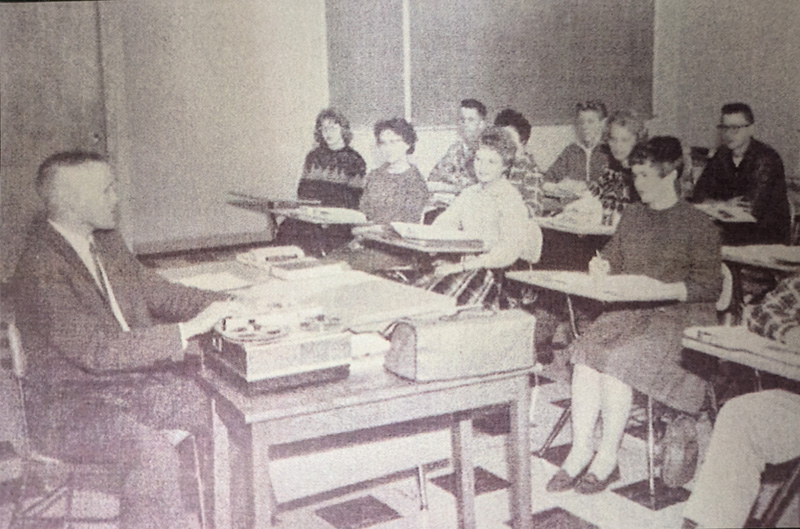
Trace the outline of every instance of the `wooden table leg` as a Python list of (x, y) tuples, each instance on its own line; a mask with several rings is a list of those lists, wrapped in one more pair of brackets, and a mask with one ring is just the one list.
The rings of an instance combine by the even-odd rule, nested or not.
[(475, 485), (472, 455), (472, 420), (470, 416), (456, 416), (451, 432), (453, 465), (456, 488), (456, 496), (458, 523), (459, 529), (476, 529), (475, 506)]
[(511, 403), (509, 408), (510, 420), (510, 431), (507, 450), (508, 457), (509, 475), (512, 483), (510, 503), (512, 525), (514, 529), (532, 529), (531, 484), (531, 472), (530, 461), (531, 457), (529, 432), (530, 426), (529, 413), (531, 390), (527, 377), (521, 377), (518, 382), (520, 386), (515, 399)]
[(277, 504), (269, 472), (269, 441), (261, 424), (252, 424), (251, 446), (252, 456), (252, 467), (248, 469), (251, 473), (250, 479), (252, 480), (254, 529), (271, 528), (276, 521)]
[(250, 438), (249, 431), (234, 431), (230, 429), (232, 425), (228, 425), (229, 430), (228, 441), (229, 472), (230, 482), (228, 492), (228, 503), (230, 511), (230, 528), (235, 529), (247, 529), (251, 528), (252, 512), (252, 505), (250, 504), (252, 496), (252, 483), (247, 475), (252, 466), (252, 456), (250, 452)]

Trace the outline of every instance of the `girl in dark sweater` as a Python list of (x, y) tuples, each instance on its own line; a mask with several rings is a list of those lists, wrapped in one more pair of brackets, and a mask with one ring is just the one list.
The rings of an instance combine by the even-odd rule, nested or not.
[[(713, 324), (716, 319), (714, 304), (721, 289), (721, 262), (719, 237), (716, 229), (707, 216), (678, 197), (676, 183), (682, 162), (682, 148), (677, 138), (658, 137), (636, 147), (630, 157), (635, 187), (642, 201), (626, 208), (614, 237), (590, 265), (590, 272), (607, 271), (613, 274), (645, 275), (669, 284), (680, 303), (612, 304), (572, 346), (573, 375), (572, 384), (573, 443), (571, 451), (563, 466), (547, 485), (549, 491), (563, 491), (574, 487), (577, 492), (588, 494), (602, 491), (618, 476), (617, 453), (630, 412), (634, 388), (673, 408), (686, 413), (697, 413), (703, 401), (707, 382), (682, 366), (682, 330), (688, 326)], [(596, 455), (591, 445), (595, 424), (601, 414), (603, 419), (602, 438)]]

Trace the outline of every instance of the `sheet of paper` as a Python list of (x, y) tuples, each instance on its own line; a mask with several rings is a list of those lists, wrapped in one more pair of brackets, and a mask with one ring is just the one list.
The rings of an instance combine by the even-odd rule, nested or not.
[(252, 285), (252, 281), (247, 280), (237, 276), (229, 272), (219, 272), (217, 273), (204, 273), (180, 279), (177, 282), (183, 285), (212, 291), (224, 291), (236, 289)]

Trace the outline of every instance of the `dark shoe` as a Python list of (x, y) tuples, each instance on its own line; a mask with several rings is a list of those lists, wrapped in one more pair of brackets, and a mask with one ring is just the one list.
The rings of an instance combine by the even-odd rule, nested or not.
[(611, 483), (621, 479), (621, 475), (618, 465), (606, 479), (601, 481), (594, 473), (590, 472), (580, 479), (579, 483), (575, 487), (575, 491), (581, 494), (594, 494), (604, 491)]
[(546, 486), (546, 491), (552, 493), (563, 492), (574, 488), (583, 476), (584, 471), (580, 472), (576, 477), (570, 477), (568, 473), (563, 469), (559, 469), (557, 473), (550, 479)]
[(683, 524), (681, 529), (697, 529), (698, 525), (698, 524), (693, 521), (689, 519), (683, 519)]

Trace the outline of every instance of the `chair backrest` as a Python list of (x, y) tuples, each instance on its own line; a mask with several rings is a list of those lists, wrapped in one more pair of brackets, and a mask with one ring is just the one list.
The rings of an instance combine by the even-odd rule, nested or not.
[(528, 222), (527, 228), (524, 239), (522, 252), (520, 258), (530, 264), (535, 264), (540, 260), (542, 251), (543, 241), (543, 235), (541, 229), (536, 221), (531, 218)]
[(798, 223), (796, 215), (797, 215), (797, 207), (795, 203), (790, 196), (789, 201), (789, 218), (790, 228), (789, 232), (790, 236), (789, 245), (796, 245), (800, 244), (800, 223)]

